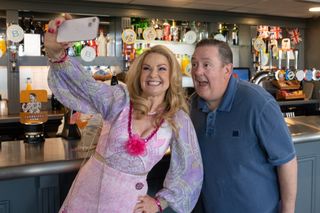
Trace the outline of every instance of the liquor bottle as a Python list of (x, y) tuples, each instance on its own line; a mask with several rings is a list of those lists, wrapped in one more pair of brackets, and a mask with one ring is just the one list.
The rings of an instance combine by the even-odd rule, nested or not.
[(142, 52), (144, 52), (149, 49), (150, 49), (150, 43), (145, 43), (142, 47)]
[(62, 104), (58, 101), (54, 95), (55, 94), (52, 94), (51, 99), (51, 105), (52, 111), (57, 111), (62, 109)]
[(98, 51), (97, 48), (98, 50), (97, 44), (95, 39), (87, 41), (87, 46), (89, 46), (91, 47), (95, 50), (96, 56)]
[(226, 24), (223, 24), (222, 29), (222, 33), (226, 39), (227, 40), (228, 40), (228, 36), (229, 32), (228, 28)]
[(228, 39), (228, 31), (229, 31), (227, 26), (224, 22), (223, 24), (219, 24), (219, 30), (218, 28), (219, 33), (223, 35), (225, 39), (226, 42)]
[(35, 32), (35, 27), (34, 16), (31, 16), (29, 20), (30, 26), (30, 31), (33, 35)]
[(180, 38), (180, 42), (185, 42), (185, 38), (184, 38), (186, 33), (191, 30), (190, 25), (189, 27), (189, 22), (183, 22), (181, 23)]
[(116, 75), (112, 75), (111, 81), (110, 85), (113, 86), (118, 84), (118, 80)]
[(114, 52), (115, 44), (115, 40), (111, 34), (107, 34), (107, 56), (115, 56), (115, 50)]
[(31, 78), (28, 77), (26, 81), (26, 90), (32, 90), (32, 85)]
[(163, 24), (163, 40), (170, 41), (171, 39), (170, 29), (171, 27), (167, 20), (165, 19), (164, 23)]
[(154, 26), (156, 33), (156, 40), (163, 40), (163, 30), (161, 26), (162, 26), (158, 18), (157, 20), (156, 18)]
[(77, 42), (75, 42), (73, 46), (75, 51), (74, 51), (76, 56), (80, 56), (81, 51), (83, 47), (82, 43), (79, 41)]
[(136, 46), (135, 52), (136, 56), (138, 56), (142, 54), (143, 52), (142, 43), (137, 43), (137, 48)]
[(239, 45), (239, 29), (237, 25), (235, 23), (232, 30), (232, 37), (233, 45)]
[(174, 21), (173, 19), (171, 28), (170, 30), (172, 38), (172, 41), (179, 41), (179, 30), (177, 26), (176, 25), (175, 19)]
[(100, 56), (106, 56), (107, 54), (107, 39), (104, 35), (103, 31), (101, 29), (100, 32), (99, 36), (96, 40), (97, 46), (97, 55)]
[(137, 30), (136, 31), (137, 35), (137, 39), (141, 40), (143, 37), (142, 38), (143, 34), (142, 35), (143, 31), (143, 26), (140, 20), (136, 25)]
[(196, 39), (198, 42), (199, 36), (199, 30), (197, 26), (196, 21), (192, 21), (191, 24), (191, 30), (195, 32), (196, 34)]
[(2, 33), (0, 35), (0, 52), (1, 50), (0, 59), (4, 54), (5, 56), (6, 50), (6, 40), (5, 35), (6, 34)]
[(184, 54), (181, 61), (181, 70), (182, 74), (187, 75), (185, 76), (190, 76), (191, 69), (190, 58), (187, 54)]
[(45, 55), (44, 39), (44, 30), (40, 21), (39, 21), (35, 24), (35, 28), (34, 32), (35, 34), (39, 34), (40, 36), (41, 53), (41, 55)]
[(207, 39), (209, 35), (208, 31), (208, 27), (206, 22), (202, 22), (204, 23), (200, 23), (199, 30), (199, 41), (203, 39)]

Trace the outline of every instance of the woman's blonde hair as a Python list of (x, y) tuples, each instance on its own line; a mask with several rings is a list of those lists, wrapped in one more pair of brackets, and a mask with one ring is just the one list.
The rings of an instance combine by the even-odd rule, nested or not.
[(164, 101), (162, 105), (164, 112), (156, 116), (156, 125), (159, 125), (162, 119), (166, 120), (174, 130), (176, 135), (178, 131), (178, 128), (173, 119), (176, 112), (181, 109), (187, 113), (189, 112), (188, 104), (187, 104), (185, 91), (182, 86), (182, 75), (180, 70), (180, 66), (175, 56), (169, 49), (164, 46), (160, 45), (156, 45), (145, 51), (137, 58), (135, 59), (128, 72), (126, 76), (126, 82), (135, 113), (138, 115), (138, 119), (143, 116), (146, 115), (149, 110), (148, 107), (148, 102), (146, 98), (142, 97), (142, 91), (140, 83), (140, 78), (142, 70), (142, 66), (144, 61), (147, 56), (153, 53), (161, 54), (167, 58), (169, 64), (170, 70), (170, 82), (168, 90), (166, 92)]

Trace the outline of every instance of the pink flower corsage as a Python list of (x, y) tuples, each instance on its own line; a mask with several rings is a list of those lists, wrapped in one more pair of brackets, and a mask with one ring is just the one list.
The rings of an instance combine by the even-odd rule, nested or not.
[(130, 137), (125, 146), (126, 150), (130, 155), (137, 156), (144, 154), (144, 153), (146, 149), (146, 144), (145, 140), (141, 139), (138, 135), (134, 134)]

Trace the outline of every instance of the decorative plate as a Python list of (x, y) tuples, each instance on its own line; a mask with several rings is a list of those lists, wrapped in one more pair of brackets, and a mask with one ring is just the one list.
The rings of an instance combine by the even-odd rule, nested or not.
[(143, 32), (143, 36), (144, 40), (148, 41), (152, 41), (155, 40), (157, 34), (156, 33), (155, 29), (151, 27), (146, 28)]
[(7, 39), (13, 42), (19, 42), (23, 40), (24, 38), (24, 32), (22, 28), (18, 25), (12, 25), (8, 27), (6, 32), (7, 36)]
[(255, 50), (259, 52), (261, 51), (259, 50), (264, 50), (266, 49), (266, 45), (264, 41), (260, 38), (256, 38), (254, 41), (253, 45)]
[(135, 43), (136, 39), (136, 34), (134, 30), (130, 29), (125, 29), (127, 30), (124, 30), (122, 34), (122, 38), (123, 42), (127, 44), (131, 44)]

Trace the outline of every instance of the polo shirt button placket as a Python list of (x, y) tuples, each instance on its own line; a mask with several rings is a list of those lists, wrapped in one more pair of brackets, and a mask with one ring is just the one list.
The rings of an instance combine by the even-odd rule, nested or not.
[(207, 117), (206, 133), (206, 135), (210, 136), (214, 135), (214, 130), (215, 130), (214, 126), (215, 122), (215, 112), (210, 112)]

